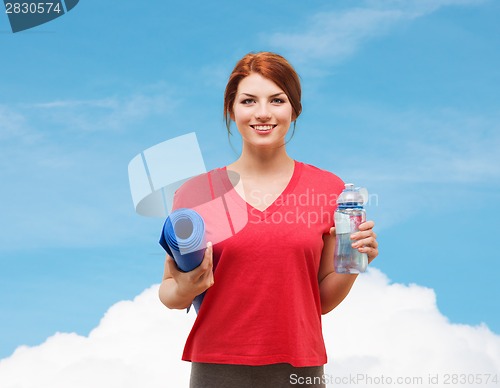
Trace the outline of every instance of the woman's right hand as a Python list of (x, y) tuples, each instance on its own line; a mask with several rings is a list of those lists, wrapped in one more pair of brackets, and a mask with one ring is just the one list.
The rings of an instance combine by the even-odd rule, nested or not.
[(207, 247), (205, 251), (203, 260), (200, 265), (191, 271), (187, 272), (183, 272), (178, 269), (176, 263), (171, 257), (167, 255), (167, 263), (168, 271), (175, 282), (176, 286), (176, 292), (181, 299), (192, 301), (196, 296), (201, 294), (214, 284), (213, 267), (213, 247), (211, 242), (207, 242)]

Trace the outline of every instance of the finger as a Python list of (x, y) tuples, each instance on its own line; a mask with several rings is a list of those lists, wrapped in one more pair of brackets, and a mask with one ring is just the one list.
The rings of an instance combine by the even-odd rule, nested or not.
[(205, 271), (212, 268), (213, 264), (213, 246), (212, 242), (208, 242), (205, 250), (204, 257), (202, 264), (203, 270)]
[(352, 247), (354, 248), (369, 247), (376, 248), (378, 247), (378, 243), (374, 237), (370, 236), (370, 237), (357, 240), (352, 243)]
[(213, 252), (213, 246), (212, 242), (209, 241), (207, 244), (207, 249), (206, 247), (205, 255), (209, 255), (210, 258), (212, 258)]
[(204, 284), (204, 287), (208, 288), (212, 286), (214, 284), (214, 280), (213, 271), (209, 270), (211, 271), (207, 271), (200, 279), (200, 282)]
[(373, 228), (375, 224), (374, 221), (368, 220), (370, 221), (366, 221), (360, 224), (358, 228), (361, 232), (362, 231), (368, 230)]
[(212, 286), (214, 283), (213, 264), (213, 245), (210, 241), (207, 245), (207, 253), (209, 257), (209, 266), (207, 272), (207, 284), (208, 288)]
[(360, 252), (365, 253), (369, 252), (373, 250), (378, 250), (378, 243), (376, 240), (372, 239), (365, 239), (363, 240), (356, 241), (351, 244), (351, 246), (355, 249), (356, 249)]
[(350, 238), (353, 240), (358, 240), (371, 237), (375, 239), (377, 238), (377, 236), (375, 232), (374, 233), (372, 229), (370, 229), (366, 231), (361, 231), (351, 234)]
[(378, 243), (376, 239), (376, 235), (371, 229), (370, 231), (360, 232), (355, 233), (351, 235), (352, 245), (352, 246), (356, 248), (364, 246), (378, 247)]
[(212, 272), (213, 262), (213, 250), (212, 243), (208, 242), (204, 253), (204, 257), (201, 264), (196, 268), (192, 272), (192, 277), (193, 281), (198, 282), (203, 281), (207, 273)]
[(196, 281), (198, 287), (202, 288), (204, 291), (210, 287), (214, 284), (214, 278), (212, 269), (213, 265), (213, 251), (212, 244), (213, 243), (209, 242), (205, 251), (205, 255), (203, 264), (200, 268), (200, 272), (198, 277)]
[(377, 248), (367, 248), (365, 252), (367, 254), (369, 263), (375, 258), (378, 256), (379, 252)]
[(209, 282), (208, 288), (209, 287), (210, 287), (214, 285), (214, 276), (212, 271), (210, 271)]
[(360, 252), (362, 253), (366, 253), (368, 257), (368, 262), (371, 263), (378, 255), (379, 254), (378, 249), (372, 248), (364, 248), (361, 250), (360, 248)]

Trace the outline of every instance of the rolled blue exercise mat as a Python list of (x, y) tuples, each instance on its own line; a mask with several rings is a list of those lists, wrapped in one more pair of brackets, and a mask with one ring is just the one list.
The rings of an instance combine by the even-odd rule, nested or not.
[[(178, 268), (184, 272), (188, 272), (199, 266), (203, 260), (206, 247), (205, 236), (205, 224), (203, 219), (196, 211), (186, 208), (179, 208), (171, 213), (165, 221), (159, 243), (175, 261)], [(197, 314), (201, 305), (205, 293), (199, 295), (192, 301)]]

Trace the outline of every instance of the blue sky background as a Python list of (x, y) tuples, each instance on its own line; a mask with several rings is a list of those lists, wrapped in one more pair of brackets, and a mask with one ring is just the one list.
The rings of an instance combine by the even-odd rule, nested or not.
[[(222, 100), (226, 79), (237, 60), (249, 51), (273, 50), (289, 58), (303, 79), (303, 112), (288, 150), (294, 158), (334, 172), (345, 180), (365, 186), (376, 196), (367, 212), (376, 221), (381, 254), (373, 264), (395, 282), (419, 284), (436, 290), (438, 307), (451, 322), (475, 325), (483, 322), (500, 334), (498, 273), (500, 269), (497, 250), (500, 189), (500, 50), (499, 1), (487, 0), (284, 2), (164, 2), (152, 0), (145, 4), (125, 0), (115, 3), (86, 0), (62, 17), (31, 30), (12, 35), (6, 14), (0, 16), (0, 246), (0, 358), (9, 356), (19, 344), (37, 345), (57, 331), (88, 334), (112, 303), (131, 298), (162, 278), (164, 256), (157, 242), (163, 220), (136, 216), (128, 188), (127, 164), (136, 154), (157, 143), (195, 130), (208, 169), (228, 164), (237, 157), (228, 142), (222, 118)], [(231, 140), (237, 150), (238, 138)]]

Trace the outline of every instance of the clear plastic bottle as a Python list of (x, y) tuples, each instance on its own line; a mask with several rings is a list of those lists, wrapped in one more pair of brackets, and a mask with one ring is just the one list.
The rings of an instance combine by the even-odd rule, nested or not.
[(349, 239), (351, 234), (357, 232), (360, 224), (366, 221), (366, 214), (363, 206), (366, 201), (367, 194), (363, 197), (360, 190), (364, 190), (366, 194), (366, 189), (355, 188), (354, 184), (348, 183), (343, 191), (337, 200), (338, 207), (334, 214), (336, 233), (336, 242), (334, 258), (334, 265), (336, 273), (349, 274), (356, 274), (365, 272), (368, 262), (368, 258), (366, 253), (362, 253), (352, 247), (353, 240)]

